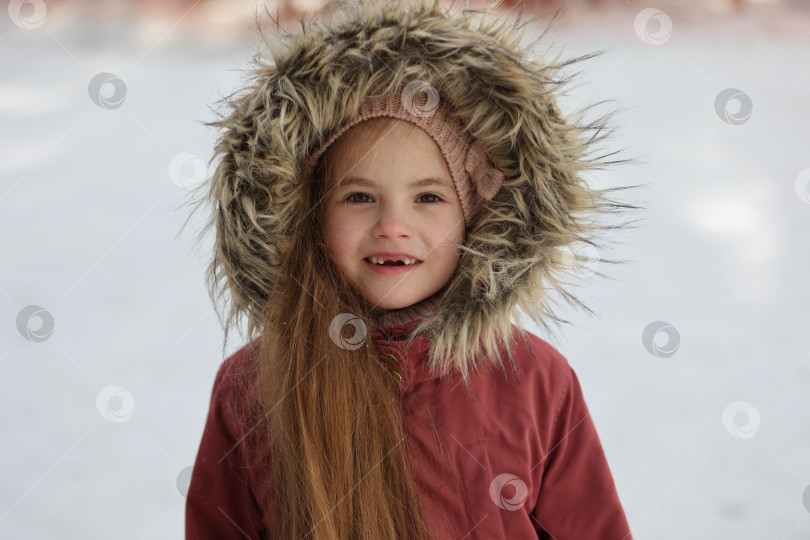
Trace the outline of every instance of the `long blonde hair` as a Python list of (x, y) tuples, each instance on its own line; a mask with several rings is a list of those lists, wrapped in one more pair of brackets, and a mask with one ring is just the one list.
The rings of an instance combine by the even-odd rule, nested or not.
[[(266, 305), (261, 343), (255, 375), (244, 389), (253, 399), (252, 412), (244, 418), (250, 435), (245, 442), (274, 489), (257, 489), (257, 493), (268, 493), (262, 507), (267, 508), (271, 497), (275, 500), (275, 538), (354, 539), (410, 539), (427, 540), (432, 538), (420, 501), (419, 492), (408, 461), (408, 441), (397, 394), (385, 383), (370, 335), (382, 311), (364, 300), (355, 287), (344, 278), (325, 246), (322, 202), (326, 182), (325, 165), (319, 166), (304, 189), (308, 203), (301, 206), (298, 224), (291, 237), (291, 256), (284, 258), (281, 275), (290, 277), (280, 286), (281, 295)], [(349, 324), (335, 326), (335, 319), (342, 314), (365, 323), (351, 333)], [(385, 129), (384, 123), (363, 123), (359, 129)], [(442, 455), (446, 451), (431, 421)]]

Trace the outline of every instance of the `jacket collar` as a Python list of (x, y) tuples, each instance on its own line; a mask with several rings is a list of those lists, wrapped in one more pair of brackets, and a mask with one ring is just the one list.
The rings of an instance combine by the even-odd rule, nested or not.
[(394, 371), (402, 377), (399, 385), (392, 385), (392, 389), (402, 395), (412, 392), (416, 384), (440, 378), (440, 374), (432, 373), (429, 368), (428, 355), (430, 348), (430, 340), (423, 332), (411, 337), (412, 331), (421, 320), (421, 317), (402, 324), (391, 324), (380, 328), (372, 334), (372, 339), (376, 349), (380, 367), (382, 371)]

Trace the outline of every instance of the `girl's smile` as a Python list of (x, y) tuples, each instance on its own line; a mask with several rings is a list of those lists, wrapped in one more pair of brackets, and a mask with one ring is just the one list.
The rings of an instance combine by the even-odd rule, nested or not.
[(398, 275), (413, 271), (422, 264), (422, 261), (418, 261), (408, 264), (404, 263), (390, 264), (389, 263), (381, 264), (370, 262), (367, 257), (364, 261), (369, 269), (382, 275)]

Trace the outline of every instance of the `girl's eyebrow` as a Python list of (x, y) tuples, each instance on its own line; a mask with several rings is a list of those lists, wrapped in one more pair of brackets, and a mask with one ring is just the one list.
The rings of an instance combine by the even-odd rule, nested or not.
[[(414, 188), (422, 188), (432, 186), (449, 187), (446, 181), (432, 177), (429, 177), (410, 182), (409, 187)], [(379, 187), (376, 183), (365, 178), (353, 176), (342, 179), (340, 183), (340, 187), (355, 185), (369, 187)]]

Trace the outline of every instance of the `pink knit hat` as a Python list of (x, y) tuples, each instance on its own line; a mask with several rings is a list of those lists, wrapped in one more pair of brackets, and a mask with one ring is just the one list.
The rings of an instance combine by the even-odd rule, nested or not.
[[(439, 146), (451, 173), (460, 202), (466, 225), (470, 224), (482, 208), (481, 204), (490, 201), (501, 187), (505, 175), (491, 163), (491, 156), (481, 142), (464, 133), (460, 122), (448, 116), (448, 108), (440, 101), (438, 91), (426, 83), (417, 82), (408, 84), (400, 94), (367, 100), (360, 108), (356, 116), (336, 130), (310, 158), (307, 163), (306, 175), (313, 171), (320, 157), (337, 138), (353, 126), (371, 118), (386, 116), (411, 122), (429, 134)], [(420, 105), (414, 98), (415, 94), (423, 90), (426, 97)]]

